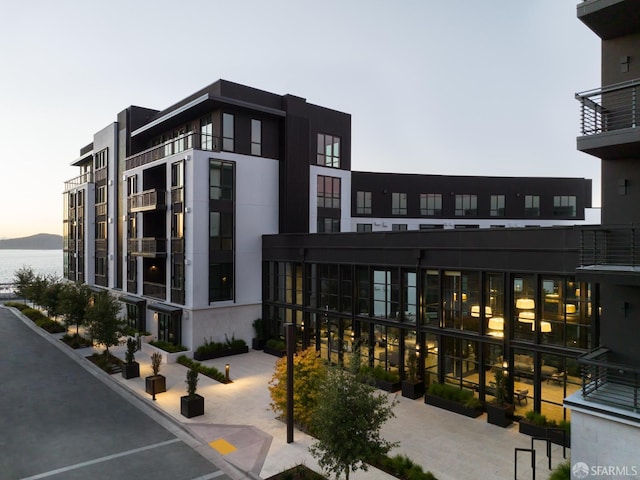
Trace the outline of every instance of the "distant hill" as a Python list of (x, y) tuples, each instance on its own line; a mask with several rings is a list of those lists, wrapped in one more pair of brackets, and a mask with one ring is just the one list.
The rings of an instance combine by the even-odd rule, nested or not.
[(31, 236), (19, 238), (0, 240), (0, 249), (22, 249), (39, 250), (62, 249), (63, 245), (63, 241), (62, 236), (51, 234), (37, 234)]

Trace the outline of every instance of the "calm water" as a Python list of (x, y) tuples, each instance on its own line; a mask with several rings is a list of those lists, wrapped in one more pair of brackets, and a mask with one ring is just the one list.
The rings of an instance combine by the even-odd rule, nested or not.
[(63, 255), (62, 250), (22, 250), (0, 249), (0, 283), (9, 283), (13, 282), (15, 272), (23, 267), (31, 267), (36, 274), (47, 275), (51, 274), (62, 278), (62, 267)]

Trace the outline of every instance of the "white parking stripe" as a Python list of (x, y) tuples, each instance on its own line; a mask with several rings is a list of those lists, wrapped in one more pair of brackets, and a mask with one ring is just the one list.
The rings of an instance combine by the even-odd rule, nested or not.
[(103, 457), (74, 465), (69, 466), (32, 476), (23, 478), (22, 480), (35, 480), (59, 474), (68, 471), (111, 460), (117, 458), (156, 448), (182, 441), (176, 437), (174, 439), (123, 452)]
[(198, 477), (191, 480), (208, 480), (224, 475), (224, 472), (219, 470), (219, 471), (208, 474), (204, 476)]

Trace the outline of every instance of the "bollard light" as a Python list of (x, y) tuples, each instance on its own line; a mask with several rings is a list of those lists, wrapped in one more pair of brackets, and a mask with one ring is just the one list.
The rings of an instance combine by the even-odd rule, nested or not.
[(225, 364), (225, 382), (228, 383), (230, 382), (230, 376), (229, 374), (230, 370), (230, 366), (227, 362), (227, 364)]

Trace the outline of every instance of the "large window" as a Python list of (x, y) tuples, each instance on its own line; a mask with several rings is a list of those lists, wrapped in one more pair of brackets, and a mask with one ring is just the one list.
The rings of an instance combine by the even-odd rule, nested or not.
[(497, 217), (501, 217), (505, 216), (505, 195), (491, 195), (490, 200), (490, 216)]
[(540, 196), (536, 195), (525, 195), (525, 217), (540, 217)]
[(200, 119), (200, 142), (202, 150), (214, 150), (213, 125), (211, 115), (206, 115)]
[[(480, 332), (480, 322), (482, 317), (480, 309), (480, 276), (478, 272), (445, 271), (443, 279), (443, 289), (444, 301), (443, 305), (444, 323), (444, 327), (476, 332)], [(484, 318), (489, 312), (488, 307), (485, 307)]]
[(319, 133), (317, 137), (317, 164), (329, 167), (340, 168), (340, 137)]
[(222, 146), (224, 151), (234, 151), (234, 115), (227, 113), (223, 113), (222, 119), (223, 121), (223, 142)]
[(364, 215), (368, 215), (372, 213), (372, 201), (371, 192), (362, 191), (358, 191), (356, 194), (356, 214)]
[(338, 218), (322, 217), (318, 217), (317, 224), (317, 233), (335, 233), (340, 232), (340, 219)]
[(374, 316), (378, 317), (397, 318), (399, 313), (400, 281), (398, 269), (376, 269), (373, 276), (374, 282), (373, 298), (374, 302)]
[(226, 263), (215, 263), (210, 265), (210, 279), (209, 298), (210, 302), (229, 300), (233, 300), (233, 263), (228, 262)]
[(407, 231), (408, 227), (408, 225), (406, 224), (394, 224), (396, 223), (392, 224), (392, 231)]
[(230, 212), (224, 212), (212, 211), (210, 214), (210, 247), (216, 250), (224, 250), (229, 251), (233, 249), (233, 214)]
[(95, 191), (95, 203), (98, 204), (102, 204), (107, 202), (107, 189), (106, 185), (102, 185), (104, 186), (97, 187)]
[(341, 179), (337, 177), (324, 176), (320, 175), (317, 178), (317, 206), (321, 208), (331, 208), (340, 209), (340, 201)]
[(357, 232), (361, 233), (372, 232), (372, 224), (368, 224), (358, 223), (357, 226)]
[(424, 216), (440, 216), (442, 213), (442, 194), (420, 194), (420, 214)]
[(576, 196), (562, 195), (564, 196), (554, 196), (553, 217), (576, 217)]
[(407, 215), (407, 193), (396, 193), (395, 191), (392, 195), (392, 215)]
[(262, 153), (261, 147), (262, 139), (262, 123), (260, 120), (252, 119), (251, 122), (251, 154), (253, 155), (260, 156)]
[(157, 312), (158, 324), (158, 340), (168, 342), (174, 345), (178, 345), (181, 344), (181, 316), (173, 315), (161, 312)]
[(455, 216), (477, 216), (477, 196), (475, 195), (461, 194), (463, 195), (456, 195), (455, 200)]
[(97, 170), (108, 167), (107, 166), (108, 156), (108, 149), (104, 149), (99, 152), (96, 153), (94, 159), (95, 170)]
[(233, 164), (229, 162), (225, 162), (214, 160), (210, 160), (210, 200), (233, 200)]

